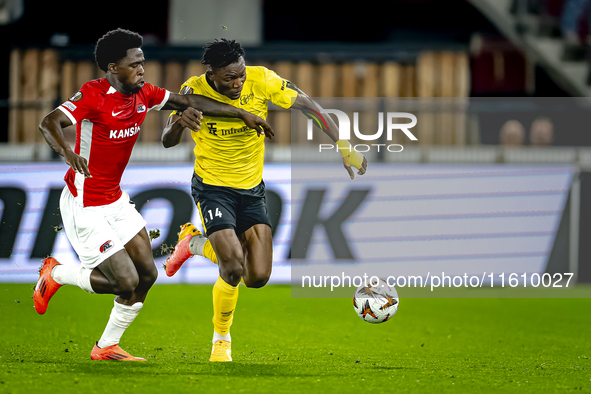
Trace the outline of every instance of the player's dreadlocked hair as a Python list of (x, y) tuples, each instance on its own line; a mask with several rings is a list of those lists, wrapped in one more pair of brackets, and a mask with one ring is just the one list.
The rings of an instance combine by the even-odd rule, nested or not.
[(109, 63), (114, 63), (127, 56), (127, 49), (138, 48), (142, 46), (143, 40), (142, 36), (137, 33), (120, 28), (108, 32), (98, 40), (95, 49), (95, 60), (101, 70), (107, 72)]
[(204, 48), (205, 50), (201, 63), (204, 65), (209, 65), (215, 68), (220, 68), (239, 61), (240, 57), (244, 57), (245, 53), (240, 44), (234, 40), (230, 40), (223, 38), (219, 40), (217, 39), (213, 42), (206, 44)]

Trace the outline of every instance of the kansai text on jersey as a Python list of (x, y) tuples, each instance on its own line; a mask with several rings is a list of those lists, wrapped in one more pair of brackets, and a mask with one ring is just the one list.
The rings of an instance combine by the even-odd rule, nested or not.
[(117, 138), (122, 138), (134, 136), (136, 134), (140, 131), (140, 126), (138, 126), (136, 122), (134, 126), (119, 130), (110, 130), (110, 134), (109, 138), (113, 139), (114, 138), (119, 139)]

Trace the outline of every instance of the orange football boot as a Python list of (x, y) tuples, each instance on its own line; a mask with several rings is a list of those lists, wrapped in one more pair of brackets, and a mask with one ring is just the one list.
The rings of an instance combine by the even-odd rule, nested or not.
[(51, 273), (54, 267), (61, 264), (54, 258), (49, 257), (44, 260), (39, 272), (40, 276), (34, 291), (33, 297), (35, 310), (40, 314), (44, 314), (46, 312), (49, 302), (52, 297), (62, 285), (59, 284), (52, 278)]
[(195, 236), (201, 235), (201, 233), (195, 226), (190, 223), (187, 223), (181, 226), (181, 232), (178, 233), (178, 241), (171, 254), (167, 259), (164, 265), (167, 276), (171, 277), (181, 268), (182, 264), (190, 258), (194, 256), (191, 252), (189, 246), (192, 237)]
[(118, 344), (113, 345), (103, 348), (99, 348), (96, 342), (91, 354), (91, 360), (103, 360), (126, 361), (147, 361), (146, 359), (132, 356), (124, 350), (120, 348)]

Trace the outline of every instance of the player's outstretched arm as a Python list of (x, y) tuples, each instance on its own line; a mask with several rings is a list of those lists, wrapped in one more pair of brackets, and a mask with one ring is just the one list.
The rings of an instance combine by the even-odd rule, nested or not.
[(201, 95), (191, 94), (177, 94), (171, 93), (169, 99), (162, 109), (167, 110), (177, 110), (184, 111), (188, 108), (192, 108), (196, 109), (204, 115), (212, 117), (221, 117), (238, 118), (242, 119), (249, 128), (256, 130), (259, 136), (263, 134), (271, 139), (275, 134), (268, 123), (263, 119), (253, 114), (228, 104), (222, 103), (207, 97)]
[(65, 141), (63, 133), (63, 128), (73, 124), (71, 120), (61, 111), (56, 109), (45, 116), (39, 126), (39, 129), (50, 147), (64, 158), (66, 163), (75, 171), (85, 175), (86, 178), (91, 178), (86, 159), (74, 153), (68, 143)]
[(299, 110), (310, 119), (314, 120), (314, 124), (330, 137), (337, 147), (342, 156), (343, 164), (351, 179), (354, 179), (354, 173), (351, 167), (358, 169), (357, 175), (364, 175), (367, 169), (367, 160), (362, 153), (353, 150), (348, 140), (339, 140), (338, 131), (338, 127), (331, 117), (324, 113), (320, 105), (306, 95), (305, 93), (298, 89), (298, 95), (294, 103), (291, 108)]

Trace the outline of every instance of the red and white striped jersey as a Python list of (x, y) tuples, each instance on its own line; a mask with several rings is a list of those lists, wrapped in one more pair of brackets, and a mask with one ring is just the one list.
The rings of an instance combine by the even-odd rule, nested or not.
[(71, 192), (78, 203), (84, 206), (99, 206), (113, 203), (121, 197), (120, 180), (128, 162), (142, 124), (148, 111), (162, 109), (169, 97), (169, 91), (147, 83), (136, 93), (125, 95), (116, 91), (104, 77), (85, 83), (75, 95), (58, 107), (77, 126), (75, 153), (87, 159), (91, 178), (85, 178), (83, 174), (77, 173), (70, 168), (64, 178)]

